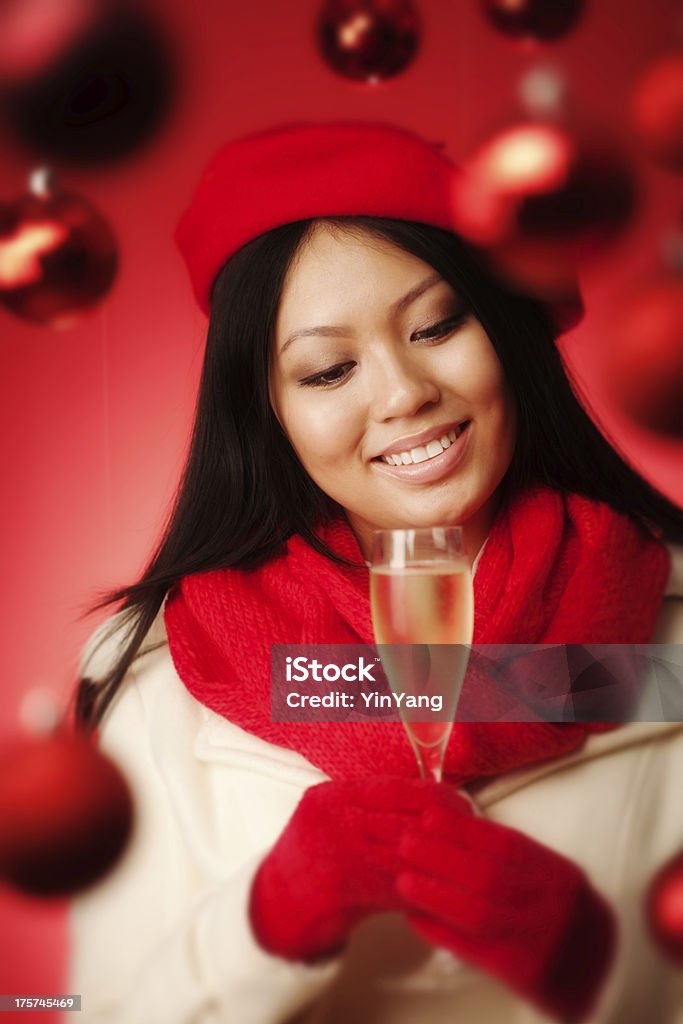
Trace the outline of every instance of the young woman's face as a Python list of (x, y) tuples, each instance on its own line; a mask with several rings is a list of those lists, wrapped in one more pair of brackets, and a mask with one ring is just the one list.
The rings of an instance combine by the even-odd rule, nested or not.
[(273, 409), (306, 471), (321, 489), (344, 508), (365, 557), (369, 557), (373, 529), (462, 524), (470, 558), (474, 558), (495, 516), (497, 489), (511, 461), (515, 440), (515, 408), (495, 352), (481, 324), (465, 310), (458, 295), (429, 265), (396, 246), (367, 234), (318, 223), (292, 264), (285, 281), (275, 329), (270, 391)]

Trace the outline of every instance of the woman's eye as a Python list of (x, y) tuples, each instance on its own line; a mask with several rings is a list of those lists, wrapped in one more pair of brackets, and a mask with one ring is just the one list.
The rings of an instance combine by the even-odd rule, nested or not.
[(344, 363), (335, 366), (318, 374), (302, 379), (299, 383), (304, 386), (325, 387), (330, 387), (343, 381), (354, 364), (352, 363)]
[(433, 340), (445, 337), (462, 324), (467, 317), (466, 311), (461, 312), (422, 331), (414, 333), (411, 340)]
[[(341, 383), (345, 380), (356, 363), (350, 362), (338, 364), (320, 373), (302, 379), (298, 382), (302, 386), (329, 388)], [(467, 311), (462, 311), (419, 332), (414, 333), (411, 337), (411, 341), (426, 341), (439, 340), (446, 337), (456, 329), (466, 320), (468, 315)]]

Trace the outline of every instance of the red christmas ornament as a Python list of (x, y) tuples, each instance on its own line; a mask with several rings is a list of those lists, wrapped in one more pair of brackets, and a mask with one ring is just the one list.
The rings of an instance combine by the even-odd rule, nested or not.
[(318, 20), (317, 33), (318, 45), (323, 58), (334, 71), (349, 79), (374, 83), (398, 74), (408, 66), (417, 52), (419, 41), (419, 25), (417, 13), (410, 0), (327, 0)]
[(30, 894), (45, 896), (67, 895), (91, 885), (111, 869), (125, 848), (131, 832), (133, 808), (129, 788), (118, 768), (85, 737), (56, 732), (46, 737), (33, 737), (20, 740), (0, 751), (0, 877), (18, 889)]
[(615, 312), (611, 330), (605, 344), (604, 369), (605, 381), (614, 400), (624, 413), (641, 425), (658, 433), (683, 439), (683, 275), (671, 273), (636, 288), (621, 299)]
[(36, 190), (12, 204), (0, 205), (0, 303), (17, 315), (31, 321), (57, 328), (69, 326), (77, 320), (80, 314), (100, 300), (108, 291), (114, 279), (117, 266), (117, 251), (114, 236), (104, 218), (86, 201), (75, 195), (50, 191), (48, 187), (36, 186)]
[(0, 4), (0, 83), (7, 85), (21, 83), (44, 71), (85, 31), (98, 13), (102, 0), (52, 0), (48, 3), (43, 0), (3, 0)]
[(564, 36), (573, 29), (582, 14), (584, 0), (515, 0), (482, 0), (483, 11), (490, 22), (500, 33), (518, 38), (537, 40), (543, 42), (553, 41)]
[(646, 914), (652, 935), (662, 951), (676, 963), (683, 968), (683, 851), (662, 867), (651, 883), (646, 898)]
[(489, 249), (495, 263), (513, 283), (531, 290), (548, 299), (562, 299), (575, 294), (577, 266), (599, 252), (623, 230), (635, 208), (635, 185), (630, 169), (613, 146), (578, 139), (554, 122), (530, 121), (509, 127), (485, 143), (468, 161), (454, 192), (454, 217), (458, 231), (473, 242)]
[[(175, 63), (171, 49), (156, 17), (143, 9), (149, 5), (123, 0), (90, 0), (97, 10), (85, 30), (76, 34), (40, 72), (13, 87), (4, 98), (4, 112), (7, 122), (21, 144), (35, 153), (39, 159), (66, 161), (84, 165), (100, 164), (125, 157), (147, 143), (168, 113), (175, 88)], [(41, 9), (47, 10), (68, 0), (40, 0)], [(36, 6), (39, 0), (29, 0), (30, 6)]]
[(683, 172), (683, 50), (662, 57), (648, 69), (639, 81), (634, 92), (632, 102), (632, 116), (635, 128), (643, 147), (651, 158), (670, 170)]

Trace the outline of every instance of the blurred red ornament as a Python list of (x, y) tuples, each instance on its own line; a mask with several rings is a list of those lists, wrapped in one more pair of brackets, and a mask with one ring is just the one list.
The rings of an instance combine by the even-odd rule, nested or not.
[(632, 172), (614, 145), (574, 137), (569, 131), (550, 121), (529, 121), (507, 128), (482, 145), (466, 163), (453, 195), (454, 218), (457, 231), (474, 243), (488, 248), (494, 261), (513, 284), (532, 290), (545, 299), (561, 299), (575, 294), (578, 265), (603, 250), (626, 226), (635, 208), (636, 192)]
[(0, 205), (0, 303), (20, 317), (57, 328), (71, 325), (81, 313), (101, 299), (108, 291), (115, 277), (118, 259), (115, 239), (106, 221), (91, 205), (76, 195), (46, 190), (31, 192), (14, 203)]
[(652, 881), (646, 897), (646, 914), (652, 933), (661, 950), (683, 968), (683, 851), (663, 866)]
[[(67, 161), (83, 165), (100, 164), (125, 157), (147, 143), (159, 127), (170, 108), (175, 88), (175, 58), (158, 18), (133, 0), (92, 0), (97, 12), (83, 31), (74, 36), (41, 71), (7, 91), (3, 105), (7, 122), (21, 144), (46, 161)], [(43, 0), (42, 7), (49, 8), (51, 3), (63, 3), (67, 0)]]
[(582, 14), (584, 0), (481, 0), (485, 15), (497, 30), (506, 35), (545, 42), (561, 38), (573, 29)]
[(118, 768), (84, 736), (56, 732), (48, 736), (22, 739), (0, 751), (0, 877), (19, 890), (36, 895), (53, 896), (70, 894), (91, 885), (112, 868), (127, 844), (132, 829), (133, 809), (129, 788)]
[(641, 425), (661, 434), (683, 439), (683, 275), (672, 273), (640, 286), (622, 298), (614, 314), (611, 331), (606, 341), (604, 371), (606, 384), (614, 400), (625, 414)]
[(0, 0), (0, 82), (6, 85), (17, 84), (43, 72), (85, 31), (98, 13), (101, 5), (99, 0), (33, 0)]
[(662, 57), (646, 71), (637, 84), (632, 101), (632, 114), (634, 125), (643, 146), (650, 157), (670, 170), (683, 172), (683, 50)]
[(317, 34), (319, 49), (325, 61), (336, 72), (349, 79), (375, 83), (404, 71), (413, 59), (419, 46), (419, 25), (417, 13), (410, 0), (327, 0), (318, 20)]

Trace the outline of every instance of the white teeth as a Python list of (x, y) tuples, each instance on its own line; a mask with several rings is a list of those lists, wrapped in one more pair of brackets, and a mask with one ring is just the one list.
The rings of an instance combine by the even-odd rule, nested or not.
[(459, 437), (464, 428), (464, 423), (457, 428), (449, 431), (440, 438), (429, 441), (426, 446), (418, 446), (410, 450), (399, 454), (384, 455), (380, 458), (388, 464), (399, 466), (420, 463), (439, 456), (445, 450)]

